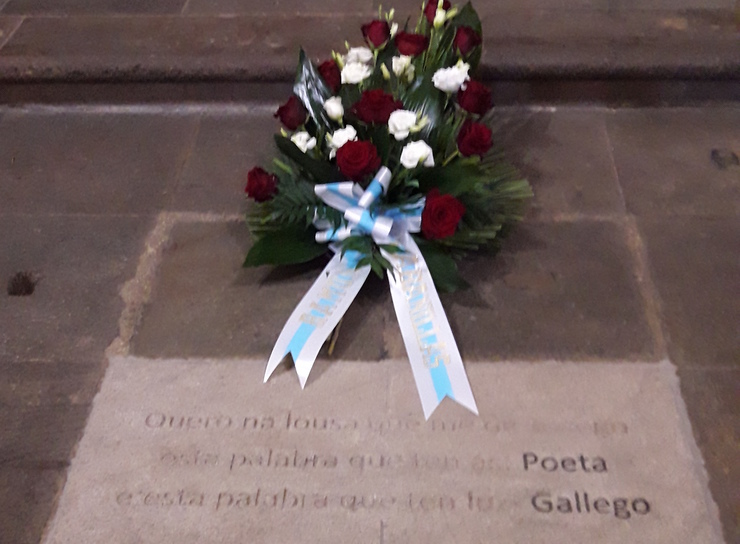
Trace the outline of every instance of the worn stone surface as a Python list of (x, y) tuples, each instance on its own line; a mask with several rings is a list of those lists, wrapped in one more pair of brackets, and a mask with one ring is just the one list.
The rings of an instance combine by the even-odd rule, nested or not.
[(184, 13), (189, 14), (245, 14), (249, 15), (258, 14), (335, 14), (362, 14), (368, 18), (377, 13), (377, 9), (372, 6), (373, 2), (369, 0), (330, 0), (317, 3), (297, 0), (263, 1), (256, 2), (248, 0), (189, 0)]
[(580, 77), (598, 80), (600, 75), (611, 77), (688, 78), (707, 78), (712, 73), (725, 73), (740, 62), (732, 10), (687, 12), (677, 10), (652, 12), (637, 10), (603, 10), (530, 9), (498, 10), (493, 7), (490, 12), (482, 11), (481, 17), (484, 34), (482, 69), (484, 77), (494, 79), (505, 75), (517, 77)]
[(103, 373), (103, 362), (89, 363), (46, 362), (38, 363), (26, 361), (15, 363), (3, 361), (0, 366), (0, 491), (0, 542), (11, 544), (37, 544), (63, 484), (65, 472), (74, 447), (82, 433), (90, 403)]
[(0, 406), (30, 406), (76, 404), (89, 404), (97, 392), (99, 383), (103, 376), (104, 368), (102, 361), (88, 362), (22, 362), (0, 362)]
[(3, 179), (0, 189), (0, 213), (152, 213), (163, 207), (171, 195), (195, 133), (197, 117), (143, 114), (101, 115), (91, 112), (59, 112), (53, 109), (45, 111), (11, 111), (4, 114), (0, 126), (0, 175)]
[[(118, 333), (118, 320), (123, 305), (118, 293), (121, 285), (133, 275), (143, 239), (151, 225), (149, 220), (136, 217), (80, 217), (16, 216), (0, 215), (0, 278), (3, 290), (0, 294), (0, 357), (5, 361), (37, 360), (54, 361), (62, 360), (82, 362), (100, 360), (105, 349)], [(38, 281), (32, 296), (8, 296), (5, 290), (7, 279), (19, 271), (30, 271)]]
[[(607, 12), (613, 14), (627, 14), (631, 12), (646, 10), (724, 9), (729, 10), (733, 8), (732, 0), (649, 0), (641, 1), (635, 0), (498, 0), (494, 2), (478, 2), (473, 5), (481, 15), (493, 14), (504, 11), (547, 10), (566, 12), (573, 10), (589, 12)], [(416, 15), (422, 2), (415, 0), (396, 0), (392, 5), (405, 15)]]
[(196, 142), (184, 167), (171, 207), (176, 210), (199, 211), (211, 211), (227, 213), (241, 213), (245, 208), (244, 190), (247, 172), (253, 167), (259, 165), (270, 168), (272, 159), (277, 153), (272, 135), (279, 130), (279, 122), (272, 116), (278, 106), (277, 102), (273, 105), (261, 105), (252, 112), (241, 115), (207, 115), (201, 121)]
[(0, 458), (4, 467), (34, 468), (40, 466), (48, 468), (60, 469), (67, 466), (74, 447), (82, 434), (90, 405), (70, 404), (43, 404), (38, 406), (0, 406), (2, 415), (3, 425), (0, 429)]
[[(359, 26), (377, 13), (370, 2), (301, 3), (296, 1), (251, 3), (228, 0), (213, 2), (190, 0), (185, 7), (185, 15), (122, 15), (116, 11), (146, 9), (171, 13), (171, 0), (141, 8), (139, 1), (128, 7), (118, 1), (88, 8), (96, 13), (114, 11), (109, 16), (81, 14), (62, 17), (30, 16), (0, 53), (0, 78), (14, 82), (39, 80), (56, 81), (227, 80), (252, 81), (265, 79), (291, 81), (295, 72), (295, 52), (300, 44), (315, 58), (327, 57), (331, 48), (339, 49), (346, 39), (356, 45), (363, 43)], [(575, 0), (576, 7), (534, 0), (521, 5), (482, 3), (478, 5), (484, 29), (484, 50), (480, 74), (487, 80), (534, 78), (584, 78), (594, 81), (616, 77), (679, 80), (728, 78), (735, 81), (740, 61), (732, 7), (713, 4), (689, 11), (673, 6), (655, 11), (612, 6), (595, 9), (588, 0)], [(400, 21), (418, 12), (419, 2), (397, 6)], [(8, 6), (50, 6), (51, 2), (31, 4), (31, 0), (14, 0)], [(69, 12), (87, 13), (85, 3), (69, 1)], [(88, 43), (96, 43), (97, 55), (89, 55)]]
[(630, 10), (657, 10), (684, 9), (688, 10), (693, 9), (725, 9), (730, 10), (734, 8), (732, 0), (703, 0), (699, 2), (695, 0), (609, 0), (609, 7), (613, 9)]
[(740, 539), (740, 520), (738, 508), (740, 504), (740, 457), (737, 452), (740, 441), (740, 406), (738, 402), (740, 391), (740, 367), (713, 369), (681, 368), (679, 372), (682, 392), (687, 404), (688, 412), (691, 419), (694, 435), (701, 450), (709, 474), (711, 491), (720, 509), (726, 543), (732, 543)]
[(39, 544), (48, 517), (52, 514), (57, 494), (61, 491), (65, 480), (65, 470), (40, 465), (32, 468), (21, 468), (13, 466), (0, 466), (0, 527), (2, 531), (2, 542), (10, 544)]
[(205, 82), (122, 82), (102, 82), (81, 84), (72, 82), (36, 82), (0, 86), (0, 103), (10, 105), (31, 104), (44, 104), (76, 106), (82, 103), (89, 107), (95, 105), (132, 105), (136, 106), (187, 103), (200, 105), (234, 103), (247, 104), (255, 102), (260, 103), (267, 97), (279, 98), (289, 96), (292, 91), (292, 84), (285, 82), (235, 82), (231, 81)]
[[(268, 266), (246, 269), (241, 266), (249, 246), (249, 235), (243, 222), (235, 222), (204, 224), (200, 223), (180, 224), (173, 231), (169, 247), (161, 263), (153, 300), (147, 307), (132, 343), (132, 353), (150, 357), (236, 357), (241, 356), (268, 357), (280, 331), (295, 307), (319, 274), (324, 262), (277, 269)], [(391, 302), (386, 290), (381, 290), (378, 279), (369, 280), (346, 315), (334, 355), (348, 359), (379, 360), (383, 353), (384, 304)]]
[[(28, 18), (0, 52), (0, 73), (11, 79), (67, 79), (138, 80), (207, 79), (290, 80), (294, 78), (298, 49), (302, 45), (314, 60), (329, 58), (332, 49), (340, 48), (346, 39), (358, 44), (362, 40), (359, 28), (364, 18), (355, 16), (245, 16), (228, 17), (207, 16), (187, 17), (104, 17), (84, 16), (64, 18)], [(70, 60), (60, 71), (58, 57)], [(88, 54), (90, 42), (96, 43), (95, 55)]]
[[(551, 542), (554, 531), (573, 543), (641, 541), (660, 543), (686, 542), (721, 543), (716, 510), (706, 491), (706, 477), (694, 450), (685, 415), (676, 410), (677, 383), (671, 365), (478, 365), (470, 369), (481, 413), (479, 418), (447, 401), (424, 423), (409, 370), (403, 362), (331, 364), (302, 392), (292, 372), (281, 373), (263, 385), (261, 361), (153, 361), (122, 358), (113, 360), (72, 468), (46, 544), (87, 541), (184, 542), (242, 542), (246, 533), (255, 542), (428, 542), (439, 539), (470, 542), (510, 541)], [(570, 515), (547, 506), (548, 497), (570, 497)], [(625, 508), (611, 505), (619, 497), (627, 499)], [(591, 512), (584, 512), (587, 493)]]
[[(582, 221), (574, 223), (527, 223), (519, 226), (506, 241), (503, 250), (496, 256), (470, 256), (460, 264), (461, 273), (472, 285), (471, 289), (441, 297), (465, 361), (516, 360), (648, 360), (656, 357), (653, 340), (646, 321), (645, 306), (636, 284), (634, 264), (626, 245), (626, 235), (618, 224), (607, 222)], [(397, 325), (393, 322), (388, 332), (391, 355), (402, 357), (404, 352)]]
[(605, 124), (605, 110), (569, 108), (558, 109), (554, 111), (538, 111), (509, 108), (502, 108), (496, 112), (496, 130), (494, 139), (506, 151), (506, 155), (521, 171), (531, 184), (535, 195), (531, 205), (531, 217), (546, 217), (561, 214), (613, 215), (623, 213), (624, 209), (607, 143)]
[(725, 365), (736, 365), (740, 359), (740, 344), (738, 340), (740, 317), (740, 300), (735, 294), (740, 286), (740, 265), (737, 255), (740, 244), (740, 218), (671, 218), (641, 220), (640, 227), (646, 244), (654, 282), (662, 303), (663, 319), (667, 333), (669, 356), (678, 365), (718, 366)]
[(12, 35), (12, 34), (18, 27), (22, 21), (22, 17), (6, 16), (0, 16), (0, 49)]
[(88, 14), (110, 15), (115, 14), (162, 14), (169, 13), (180, 14), (187, 0), (93, 0), (9, 0), (2, 9), (2, 13), (29, 15), (55, 15)]
[(623, 188), (628, 209), (632, 213), (643, 216), (682, 214), (723, 216), (740, 214), (740, 166), (723, 169), (711, 158), (713, 149), (736, 151), (740, 148), (740, 135), (737, 129), (740, 124), (740, 107), (689, 109), (690, 110), (652, 109), (618, 110), (609, 117), (607, 123), (620, 182)]

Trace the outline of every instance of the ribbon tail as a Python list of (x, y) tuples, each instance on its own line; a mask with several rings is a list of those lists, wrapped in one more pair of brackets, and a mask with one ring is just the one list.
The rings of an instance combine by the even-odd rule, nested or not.
[(427, 420), (444, 398), (449, 397), (477, 415), (478, 411), (459, 351), (430, 273), (418, 247), (407, 233), (401, 240), (405, 253), (390, 254), (383, 252), (394, 268), (394, 274), (388, 274), (392, 299), (421, 402), (425, 418)]
[(264, 377), (265, 383), (285, 356), (290, 353), (294, 361), (300, 384), (304, 387), (319, 351), (324, 343), (355, 298), (370, 272), (370, 266), (365, 266), (358, 269), (353, 268), (354, 264), (346, 255), (343, 260), (338, 252), (330, 261), (296, 307), (281, 332), (269, 358)]

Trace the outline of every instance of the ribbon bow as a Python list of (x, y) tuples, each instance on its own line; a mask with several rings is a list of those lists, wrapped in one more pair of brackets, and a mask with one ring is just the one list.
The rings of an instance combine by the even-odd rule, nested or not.
[[(387, 191), (391, 178), (391, 171), (382, 166), (365, 191), (353, 181), (315, 185), (315, 192), (325, 203), (343, 213), (346, 224), (336, 228), (325, 228), (316, 233), (316, 242), (331, 242), (335, 255), (292, 313), (281, 333), (270, 356), (264, 378), (265, 383), (288, 352), (292, 355), (301, 386), (305, 386), (310, 371), (323, 344), (353, 301), (369, 274), (371, 266), (356, 267), (361, 254), (347, 250), (343, 259), (336, 243), (355, 235), (369, 235), (378, 244), (394, 244), (401, 248), (401, 252), (391, 254), (381, 248), (381, 253), (395, 269), (388, 277), (393, 302), (426, 420), (446, 395), (477, 414), (477, 409), (456, 343), (423, 256), (410, 234), (420, 230), (424, 198), (408, 206), (385, 208), (371, 206)], [(328, 226), (316, 221), (317, 228)]]
[(316, 233), (316, 242), (338, 242), (355, 235), (370, 235), (377, 243), (385, 243), (402, 236), (404, 232), (420, 232), (421, 215), (424, 205), (423, 198), (411, 205), (370, 211), (370, 206), (387, 191), (391, 177), (391, 171), (382, 166), (365, 191), (355, 182), (330, 183), (315, 186), (315, 192), (326, 204), (342, 212), (347, 224), (333, 229), (329, 228)]

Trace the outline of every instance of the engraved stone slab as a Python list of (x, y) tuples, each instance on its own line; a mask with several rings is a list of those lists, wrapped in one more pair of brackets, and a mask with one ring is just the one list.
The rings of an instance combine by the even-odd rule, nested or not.
[(480, 418), (446, 400), (425, 423), (407, 362), (358, 363), (320, 362), (303, 392), (291, 368), (279, 371), (267, 384), (262, 384), (264, 361), (153, 360), (113, 358), (73, 464), (55, 517), (49, 527), (44, 543), (114, 542), (118, 544), (342, 542), (385, 544), (445, 542), (608, 543), (722, 543), (716, 509), (706, 488), (706, 476), (691, 434), (672, 365), (667, 362), (656, 364), (513, 363), (468, 365), (468, 371), (480, 411)]

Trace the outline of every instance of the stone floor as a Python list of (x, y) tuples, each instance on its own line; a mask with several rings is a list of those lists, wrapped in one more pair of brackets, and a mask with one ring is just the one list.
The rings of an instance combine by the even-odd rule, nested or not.
[[(293, 78), (297, 47), (301, 45), (317, 59), (326, 57), (346, 39), (355, 44), (361, 40), (359, 25), (377, 13), (378, 0), (325, 0), (321, 2), (258, 0), (0, 0), (0, 81), (168, 81), (221, 80), (231, 81), (280, 80)], [(740, 51), (735, 0), (655, 0), (639, 2), (632, 0), (501, 0), (475, 3), (485, 29), (482, 75), (485, 79), (517, 79), (533, 77), (608, 79), (623, 77), (634, 79), (736, 79), (740, 64)], [(384, 4), (395, 7), (399, 22), (416, 16), (422, 0), (398, 0)]]
[[(106, 356), (124, 351), (138, 357), (225, 359), (266, 357), (284, 320), (316, 275), (316, 268), (298, 267), (285, 272), (239, 268), (250, 240), (240, 220), (245, 171), (269, 159), (276, 103), (257, 102), (217, 106), (34, 106), (0, 109), (0, 278), (4, 286), (17, 272), (29, 272), (36, 287), (29, 296), (0, 296), (0, 543), (37, 544), (56, 503), (98, 387), (106, 371)], [(740, 276), (740, 166), (719, 158), (740, 154), (740, 108), (733, 106), (670, 109), (502, 108), (498, 114), (498, 138), (533, 185), (536, 196), (527, 217), (495, 259), (473, 258), (462, 267), (473, 288), (443, 301), (466, 362), (545, 361), (635, 364), (668, 361), (676, 367), (695, 438), (702, 452), (727, 543), (740, 541), (740, 353), (738, 280)], [(345, 361), (377, 361), (405, 357), (388, 296), (380, 282), (371, 281), (347, 316), (334, 355)], [(45, 4), (11, 0), (2, 12), (25, 13)], [(190, 1), (188, 10), (207, 5)]]

